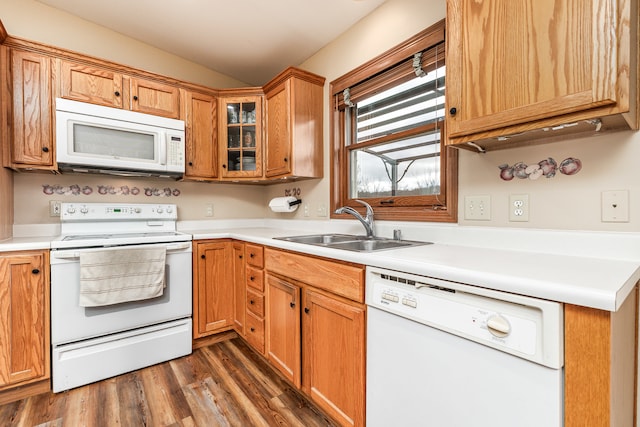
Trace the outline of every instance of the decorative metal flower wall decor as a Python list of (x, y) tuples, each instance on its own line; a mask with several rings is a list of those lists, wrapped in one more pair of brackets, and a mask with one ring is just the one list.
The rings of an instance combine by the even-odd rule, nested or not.
[[(57, 194), (58, 195), (89, 195), (93, 193), (94, 189), (89, 185), (81, 186), (76, 184), (68, 186), (54, 185), (43, 184), (43, 193), (49, 195)], [(130, 195), (135, 196), (141, 193), (140, 188), (136, 187), (123, 186), (117, 187), (110, 185), (98, 185), (98, 195), (120, 195), (125, 196)], [(176, 197), (180, 195), (180, 190), (176, 188), (175, 189), (167, 188), (156, 188), (144, 187), (144, 196), (169, 197), (173, 196)]]
[(508, 182), (514, 178), (535, 180), (543, 176), (547, 178), (553, 178), (559, 170), (560, 174), (569, 175), (575, 175), (582, 169), (582, 163), (579, 159), (571, 157), (564, 159), (559, 165), (553, 158), (549, 157), (534, 164), (528, 165), (523, 162), (519, 162), (511, 166), (504, 164), (497, 166), (500, 170), (500, 178)]

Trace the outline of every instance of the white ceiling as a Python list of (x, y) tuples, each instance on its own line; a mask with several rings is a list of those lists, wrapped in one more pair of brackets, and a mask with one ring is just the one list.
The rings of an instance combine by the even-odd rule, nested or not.
[(382, 4), (385, 0), (140, 0), (88, 1), (84, 0), (38, 0), (40, 2), (80, 17), (249, 84), (261, 86), (288, 66), (300, 64), (365, 16)]

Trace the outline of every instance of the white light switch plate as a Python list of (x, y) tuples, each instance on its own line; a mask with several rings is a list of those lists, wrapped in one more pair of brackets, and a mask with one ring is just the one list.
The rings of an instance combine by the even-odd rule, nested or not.
[(490, 195), (483, 195), (481, 196), (465, 196), (464, 213), (464, 218), (467, 220), (491, 220), (491, 210)]

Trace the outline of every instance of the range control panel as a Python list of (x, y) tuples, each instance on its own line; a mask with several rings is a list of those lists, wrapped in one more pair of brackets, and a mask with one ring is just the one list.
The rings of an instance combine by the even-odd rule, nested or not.
[(177, 208), (175, 204), (139, 204), (97, 203), (61, 203), (61, 221), (65, 222), (82, 221), (86, 222), (91, 221), (113, 221), (128, 220), (132, 221), (141, 220), (177, 220)]

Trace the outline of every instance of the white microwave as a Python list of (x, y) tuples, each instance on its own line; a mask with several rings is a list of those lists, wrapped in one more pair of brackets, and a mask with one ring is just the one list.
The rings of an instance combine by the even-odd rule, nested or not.
[(99, 173), (123, 176), (151, 176), (173, 178), (180, 178), (185, 172), (185, 126), (184, 121), (97, 105), (57, 98), (56, 103), (56, 160), (60, 171)]

